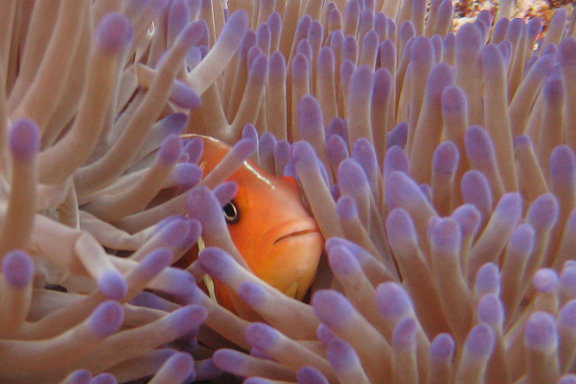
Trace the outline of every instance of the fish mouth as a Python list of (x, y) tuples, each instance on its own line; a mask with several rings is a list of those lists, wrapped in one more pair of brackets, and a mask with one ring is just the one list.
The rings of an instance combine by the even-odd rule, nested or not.
[(294, 237), (307, 235), (308, 234), (313, 233), (317, 233), (319, 232), (317, 228), (313, 228), (315, 229), (305, 229), (292, 232), (287, 234), (280, 237), (274, 241), (274, 245), (276, 245), (281, 242), (285, 240), (288, 240)]
[(290, 220), (267, 231), (259, 242), (258, 253), (260, 259), (257, 267), (253, 270), (259, 277), (288, 296), (300, 300), (304, 298), (315, 277), (321, 255), (323, 251), (323, 238), (314, 220), (310, 218), (299, 218)]

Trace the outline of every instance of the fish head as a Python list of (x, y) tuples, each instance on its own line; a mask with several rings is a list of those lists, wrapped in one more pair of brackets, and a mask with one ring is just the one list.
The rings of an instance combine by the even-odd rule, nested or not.
[(316, 223), (303, 203), (300, 191), (293, 179), (264, 174), (252, 164), (248, 164), (230, 179), (238, 183), (238, 194), (224, 209), (232, 239), (242, 256), (256, 276), (290, 297), (302, 300), (314, 280), (323, 247), (323, 238)]
[[(238, 191), (234, 199), (223, 207), (223, 213), (226, 219), (231, 237), (246, 263), (256, 276), (288, 296), (299, 300), (303, 299), (314, 280), (323, 249), (324, 240), (316, 223), (303, 201), (302, 194), (295, 180), (290, 177), (278, 177), (267, 172), (251, 160), (247, 160), (227, 181), (234, 181), (238, 186)], [(201, 137), (204, 144), (204, 154), (201, 161), (206, 174), (210, 172), (230, 151), (230, 147), (224, 143), (215, 139), (198, 135), (191, 135), (187, 137)], [(214, 280), (215, 293), (219, 302), (229, 310), (238, 305), (238, 298), (221, 284)]]

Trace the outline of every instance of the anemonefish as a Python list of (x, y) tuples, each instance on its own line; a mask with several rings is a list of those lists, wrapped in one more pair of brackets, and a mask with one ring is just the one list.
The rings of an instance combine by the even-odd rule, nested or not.
[[(320, 257), (323, 251), (323, 238), (315, 221), (306, 208), (302, 200), (301, 193), (294, 179), (290, 177), (278, 177), (267, 172), (252, 160), (248, 160), (227, 180), (237, 182), (238, 192), (232, 201), (222, 208), (231, 236), (237, 248), (253, 273), (261, 279), (290, 297), (300, 300), (304, 298), (315, 277)], [(203, 139), (204, 151), (199, 164), (206, 175), (230, 152), (230, 146), (214, 138), (198, 135), (184, 135), (184, 139), (197, 137)], [(229, 309), (233, 310), (233, 299), (223, 284), (214, 280), (214, 292), (219, 303)]]

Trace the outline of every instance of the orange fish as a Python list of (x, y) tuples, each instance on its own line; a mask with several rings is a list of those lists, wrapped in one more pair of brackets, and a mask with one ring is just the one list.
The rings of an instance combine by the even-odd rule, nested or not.
[[(247, 160), (227, 181), (237, 182), (238, 192), (232, 201), (223, 208), (231, 236), (241, 255), (255, 275), (290, 297), (300, 300), (304, 298), (315, 277), (320, 257), (323, 250), (323, 240), (318, 227), (303, 203), (300, 191), (294, 179), (290, 177), (278, 177), (267, 172), (254, 162)], [(198, 137), (203, 140), (204, 149), (200, 164), (206, 176), (230, 151), (230, 147), (219, 140), (205, 136), (191, 134), (182, 136), (184, 139)], [(234, 308), (233, 300), (223, 284), (214, 280), (214, 290), (219, 303), (230, 310)]]

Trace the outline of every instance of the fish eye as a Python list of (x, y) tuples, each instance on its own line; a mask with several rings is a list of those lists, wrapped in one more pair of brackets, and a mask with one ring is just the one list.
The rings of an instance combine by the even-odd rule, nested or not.
[(239, 211), (237, 207), (233, 201), (231, 201), (224, 206), (223, 209), (224, 216), (228, 224), (234, 224), (238, 222), (240, 217), (240, 215)]

